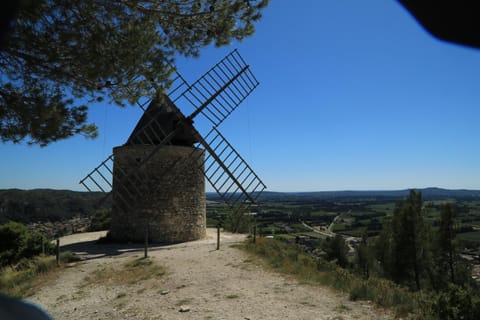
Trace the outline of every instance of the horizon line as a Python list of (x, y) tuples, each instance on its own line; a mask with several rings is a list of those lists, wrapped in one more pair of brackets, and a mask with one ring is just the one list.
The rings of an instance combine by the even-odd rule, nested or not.
[[(475, 191), (480, 192), (480, 188), (478, 189), (462, 188), (455, 188), (433, 187), (406, 187), (408, 188), (382, 189), (339, 189), (325, 190), (303, 191), (285, 191), (265, 190), (262, 192), (279, 193), (310, 193), (333, 192), (395, 192), (412, 190), (416, 190), (435, 189), (449, 191)], [(79, 192), (83, 192), (87, 193), (92, 191), (83, 191), (61, 188), (60, 189), (47, 187), (33, 188), (24, 189), (24, 188), (13, 187), (11, 188), (4, 188), (0, 189), (1, 190), (19, 190), (23, 191), (46, 190), (64, 191)], [(218, 193), (213, 190), (211, 191), (205, 191), (205, 193)], [(96, 192), (102, 192), (100, 191), (93, 191)]]

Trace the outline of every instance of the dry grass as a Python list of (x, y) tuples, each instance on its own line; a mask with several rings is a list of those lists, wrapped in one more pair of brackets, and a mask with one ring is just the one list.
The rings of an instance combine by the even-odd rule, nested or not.
[(378, 306), (394, 309), (399, 316), (403, 316), (410, 313), (418, 313), (422, 307), (426, 306), (425, 302), (426, 298), (420, 293), (411, 292), (385, 279), (373, 278), (366, 280), (345, 269), (339, 267), (330, 262), (312, 257), (302, 251), (300, 247), (272, 239), (258, 238), (256, 245), (250, 242), (246, 242), (240, 247), (254, 257), (260, 258), (260, 263), (269, 268), (282, 273), (295, 277), (300, 283), (313, 285), (318, 284), (331, 287), (341, 291), (349, 293), (351, 300), (369, 300), (375, 302)]
[(0, 293), (18, 298), (22, 298), (30, 296), (40, 288), (58, 277), (58, 273), (64, 271), (64, 264), (77, 261), (80, 259), (71, 252), (65, 252), (60, 255), (60, 261), (61, 265), (57, 266), (55, 257), (51, 256), (38, 256), (31, 259), (21, 261), (18, 265), (5, 267), (0, 270)]
[(96, 285), (114, 286), (119, 285), (131, 285), (136, 283), (142, 281), (163, 276), (166, 272), (165, 268), (157, 264), (152, 260), (148, 258), (147, 259), (141, 258), (136, 258), (119, 267), (103, 267), (96, 270), (84, 278), (83, 286)]
[(188, 305), (188, 304), (192, 303), (193, 299), (191, 298), (185, 298), (180, 300), (175, 303), (176, 306)]

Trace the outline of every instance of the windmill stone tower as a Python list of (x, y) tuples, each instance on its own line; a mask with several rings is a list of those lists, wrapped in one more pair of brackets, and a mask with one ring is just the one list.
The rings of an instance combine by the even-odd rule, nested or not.
[[(203, 165), (204, 159), (203, 150), (193, 146), (196, 141), (185, 127), (181, 132), (174, 137), (169, 144), (161, 146), (148, 161), (136, 174), (137, 178), (122, 185), (113, 180), (112, 193), (112, 218), (109, 236), (112, 240), (121, 241), (143, 241), (146, 227), (151, 242), (174, 243), (200, 239), (206, 236), (206, 218), (205, 181), (203, 173)], [(141, 130), (153, 120), (160, 124), (164, 132), (170, 132), (175, 127), (177, 119), (175, 114), (167, 105), (168, 97), (164, 97), (165, 102), (161, 104), (153, 100), (137, 124), (126, 144), (113, 149), (114, 158), (113, 175), (120, 176), (136, 170), (138, 163), (151, 154), (154, 149), (158, 147), (164, 137), (157, 135), (151, 140), (143, 137), (146, 133)], [(139, 188), (146, 189), (141, 198), (137, 199), (133, 208), (126, 208), (122, 200)]]
[[(174, 71), (168, 94), (159, 95), (159, 89), (154, 85), (150, 88), (149, 97), (144, 102), (136, 101), (144, 113), (125, 144), (114, 148), (114, 152), (79, 182), (89, 191), (100, 191), (106, 194), (105, 198), (112, 196), (112, 219), (109, 237), (114, 240), (129, 241), (139, 241), (146, 239), (157, 242), (175, 243), (203, 238), (206, 233), (206, 214), (205, 181), (209, 183), (227, 205), (234, 210), (246, 210), (249, 205), (254, 204), (266, 186), (246, 162), (219, 131), (218, 127), (247, 97), (259, 84), (248, 66), (235, 49), (190, 86), (178, 72)], [(198, 115), (213, 126), (207, 134), (201, 134), (192, 124)], [(179, 109), (182, 102), (195, 110), (187, 116)]]

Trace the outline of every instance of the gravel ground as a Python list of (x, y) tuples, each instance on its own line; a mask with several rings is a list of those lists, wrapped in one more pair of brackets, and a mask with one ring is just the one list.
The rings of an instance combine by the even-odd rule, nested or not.
[(350, 302), (347, 296), (327, 288), (302, 284), (292, 279), (265, 269), (250, 260), (246, 254), (230, 245), (244, 240), (246, 236), (221, 232), (221, 250), (216, 250), (216, 234), (214, 229), (208, 230), (206, 239), (168, 246), (152, 247), (148, 255), (160, 265), (164, 266), (167, 271), (165, 275), (144, 280), (132, 281), (125, 279), (125, 283), (97, 284), (88, 282), (94, 273), (111, 268), (121, 268), (125, 263), (143, 255), (143, 248), (136, 246), (97, 245), (93, 241), (106, 233), (99, 232), (71, 235), (60, 240), (64, 250), (71, 250), (82, 255), (86, 259), (70, 266), (61, 272), (55, 280), (28, 299), (43, 307), (57, 320), (94, 319), (281, 319), (393, 319), (392, 313), (375, 307), (369, 302)]

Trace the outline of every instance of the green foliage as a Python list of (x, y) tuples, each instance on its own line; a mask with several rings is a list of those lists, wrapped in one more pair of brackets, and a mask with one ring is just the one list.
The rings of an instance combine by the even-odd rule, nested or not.
[(405, 201), (399, 203), (394, 214), (392, 222), (393, 242), (394, 242), (393, 253), (395, 260), (394, 268), (392, 274), (395, 281), (399, 283), (403, 282), (407, 283), (412, 280), (415, 281), (416, 288), (420, 291), (420, 278), (424, 268), (425, 256), (425, 226), (422, 213), (422, 202), (421, 193), (411, 190), (409, 195)]
[[(8, 189), (6, 190), (0, 190), (0, 224), (11, 220), (23, 223), (42, 222), (51, 221), (49, 222), (64, 220), (78, 216), (88, 216), (93, 210), (93, 206), (103, 197), (102, 193), (90, 192), (79, 192), (64, 190), (56, 190), (42, 189), (28, 190)], [(105, 202), (104, 206), (109, 206), (111, 202)]]
[(21, 248), (25, 246), (25, 240), (28, 229), (23, 224), (12, 222), (8, 223), (0, 226), (0, 262), (1, 266), (11, 264), (16, 261)]
[(476, 248), (480, 246), (480, 231), (475, 231), (462, 233), (457, 235), (457, 239), (461, 241), (462, 246), (469, 248)]
[(368, 279), (369, 278), (374, 258), (372, 254), (372, 248), (368, 245), (367, 240), (368, 239), (366, 233), (362, 236), (362, 240), (358, 247), (356, 248), (355, 265), (357, 269), (361, 275)]
[(249, 241), (245, 242), (242, 248), (263, 258), (268, 265), (273, 268), (285, 273), (298, 275), (302, 280), (311, 283), (317, 282), (321, 281), (321, 275), (322, 271), (332, 271), (338, 269), (333, 263), (323, 260), (317, 261), (315, 258), (311, 257), (302, 251), (300, 246), (296, 245), (289, 245), (281, 241), (260, 237), (258, 237), (256, 243), (254, 244)]
[(451, 255), (455, 250), (455, 246), (454, 242), (455, 238), (455, 221), (456, 215), (451, 205), (449, 203), (445, 204), (441, 213), (438, 234), (438, 245), (441, 250), (443, 255)]
[(97, 231), (106, 230), (110, 228), (111, 216), (111, 209), (97, 209), (91, 218), (91, 222), (88, 231), (92, 232), (93, 231)]
[(429, 314), (431, 308), (429, 298), (421, 293), (412, 292), (405, 288), (395, 284), (388, 280), (375, 277), (364, 280), (354, 280), (349, 290), (349, 298), (354, 301), (363, 300), (373, 301), (380, 306), (394, 309), (398, 315), (405, 315), (409, 313), (415, 313), (419, 315)]
[(374, 247), (374, 251), (376, 258), (379, 262), (384, 276), (391, 279), (391, 273), (393, 269), (394, 258), (392, 254), (393, 242), (391, 221), (386, 221), (383, 226), (382, 230), (375, 242)]
[(448, 203), (442, 206), (439, 224), (439, 228), (437, 233), (433, 240), (432, 248), (433, 262), (432, 270), (434, 279), (434, 289), (439, 290), (446, 289), (450, 284), (454, 284), (462, 286), (468, 285), (472, 283), (471, 272), (472, 274), (471, 266), (460, 257), (459, 245), (456, 239), (456, 218), (457, 214), (456, 209)]
[(456, 264), (460, 261), (455, 239), (456, 233), (454, 228), (455, 226), (455, 212), (451, 205), (448, 203), (444, 205), (441, 213), (438, 232), (433, 247), (435, 259), (435, 274), (438, 287), (443, 288), (447, 287), (449, 283), (455, 283), (456, 273)]
[(338, 265), (344, 268), (348, 266), (349, 262), (347, 256), (349, 248), (344, 239), (343, 236), (337, 234), (334, 238), (327, 238), (323, 243), (322, 249), (325, 251), (328, 260), (331, 261), (335, 260)]
[(76, 105), (72, 97), (101, 101), (104, 97), (121, 106), (134, 102), (141, 97), (158, 95), (168, 86), (174, 58), (178, 56), (198, 56), (201, 48), (213, 44), (219, 46), (228, 45), (232, 39), (241, 40), (255, 33), (253, 23), (261, 18), (261, 10), (269, 4), (267, 0), (238, 1), (234, 0), (198, 0), (194, 1), (172, 0), (153, 0), (140, 2), (135, 0), (107, 1), (87, 0), (79, 2), (60, 0), (22, 1), (5, 45), (0, 52), (0, 68), (2, 76), (0, 82), (0, 139), (17, 143), (26, 140), (31, 144), (47, 145), (52, 142), (78, 134), (91, 138), (98, 134), (95, 124), (87, 124), (87, 108), (83, 105)]
[(437, 296), (433, 306), (433, 312), (437, 319), (448, 320), (460, 320), (458, 319), (471, 320), (480, 319), (480, 296), (476, 295), (471, 288), (458, 286), (453, 284), (450, 284), (447, 289), (443, 291)]
[(68, 263), (77, 262), (81, 260), (81, 257), (70, 251), (62, 251), (64, 252), (60, 252), (60, 256), (59, 257), (60, 263)]
[(81, 134), (88, 138), (95, 138), (98, 134), (95, 124), (86, 124), (88, 108), (84, 105), (77, 106), (73, 106), (75, 100), (67, 98), (60, 88), (47, 85), (32, 79), (24, 80), (24, 86), (16, 86), (11, 82), (5, 83), (0, 89), (0, 138), (2, 142), (11, 141), (17, 144), (29, 137), (28, 144), (38, 144), (43, 147), (52, 142), (70, 137), (77, 134)]
[(424, 221), (422, 206), (422, 198), (421, 193), (411, 190), (408, 197), (403, 201), (397, 203), (391, 223), (387, 223), (377, 240), (376, 249), (377, 258), (381, 263), (386, 275), (398, 283), (414, 286), (417, 290), (421, 290), (421, 280), (424, 274), (428, 272), (430, 265), (429, 230)]
[(244, 210), (236, 210), (234, 209), (227, 213), (223, 225), (224, 229), (231, 232), (236, 233), (245, 233), (249, 232), (251, 224), (253, 223), (253, 219), (251, 215), (245, 214)]
[(48, 253), (53, 251), (53, 245), (45, 239), (43, 235), (36, 232), (30, 232), (25, 225), (15, 222), (9, 222), (0, 226), (0, 266), (3, 266), (15, 263), (24, 258), (30, 258), (43, 252)]
[(451, 284), (466, 286), (472, 284), (471, 273), (471, 267), (460, 256), (456, 239), (455, 224), (456, 212), (450, 203), (442, 203), (440, 218), (438, 222), (438, 231), (434, 235), (430, 226), (424, 220), (425, 213), (422, 207), (421, 194), (412, 191), (407, 199), (397, 204), (391, 223), (386, 222), (382, 231), (377, 239), (375, 246), (376, 256), (383, 270), (384, 275), (398, 283), (418, 290), (422, 287), (439, 292), (447, 288)]

